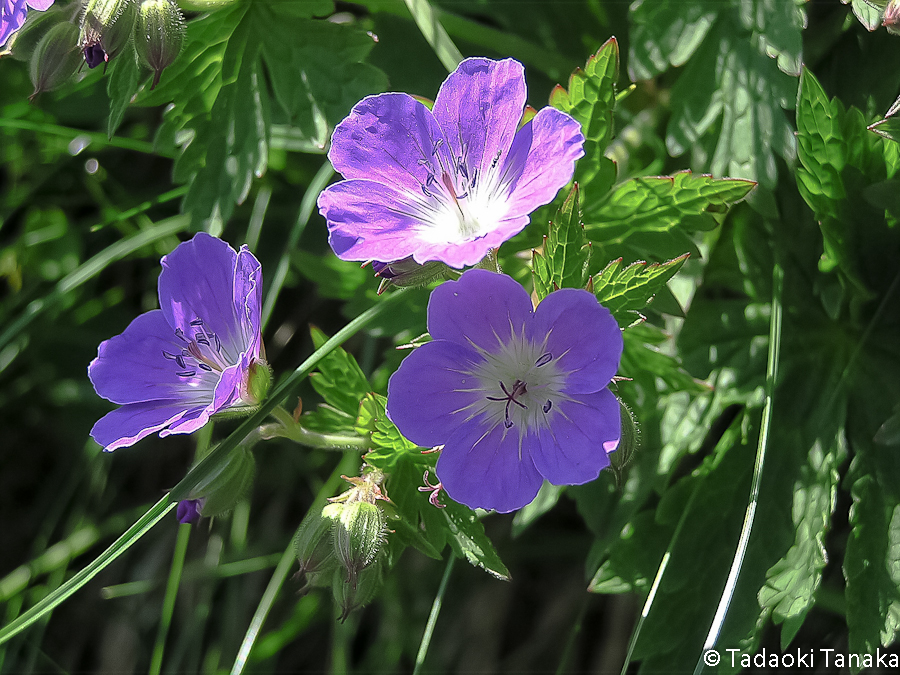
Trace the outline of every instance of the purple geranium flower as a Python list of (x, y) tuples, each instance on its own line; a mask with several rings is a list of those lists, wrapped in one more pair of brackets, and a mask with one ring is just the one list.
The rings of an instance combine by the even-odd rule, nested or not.
[(390, 380), (388, 390), (388, 413), (401, 432), (420, 446), (444, 445), (435, 471), (450, 497), (469, 506), (506, 512), (522, 508), (534, 499), (544, 479), (554, 484), (580, 484), (594, 480), (609, 463), (608, 454), (617, 448), (621, 431), (619, 402), (607, 387), (617, 370), (624, 343), (616, 320), (588, 291), (564, 288), (548, 295), (534, 311), (528, 293), (510, 277), (475, 268), (464, 273), (458, 281), (446, 282), (433, 291), (428, 306), (428, 328), (433, 340), (413, 350)]
[(260, 334), (261, 267), (245, 245), (236, 253), (226, 242), (201, 232), (162, 258), (158, 289), (161, 308), (138, 316), (122, 333), (100, 344), (97, 357), (89, 366), (89, 377), (99, 395), (121, 406), (95, 423), (90, 435), (108, 451), (130, 445), (158, 430), (161, 437), (175, 433), (190, 433), (203, 426), (214, 413), (256, 406), (264, 395), (270, 378)]
[(9, 37), (21, 27), (25, 20), (28, 7), (41, 11), (45, 11), (53, 4), (54, 0), (0, 0), (0, 46), (4, 45)]
[(335, 169), (348, 179), (330, 186), (319, 195), (318, 206), (328, 223), (330, 244), (340, 259), (391, 262), (411, 256), (416, 262), (441, 261), (455, 268), (476, 264), (491, 250), (525, 228), (532, 210), (551, 201), (573, 175), (575, 160), (582, 156), (584, 137), (576, 120), (554, 108), (545, 108), (519, 129), (527, 94), (523, 66), (512, 59), (495, 61), (479, 57), (464, 60), (442, 85), (432, 110), (406, 93), (390, 93), (367, 97), (358, 103), (334, 131), (329, 157)]

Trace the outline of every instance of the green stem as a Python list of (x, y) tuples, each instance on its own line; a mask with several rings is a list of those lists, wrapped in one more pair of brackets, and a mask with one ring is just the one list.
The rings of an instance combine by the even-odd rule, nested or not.
[(773, 291), (766, 379), (766, 395), (761, 424), (750, 495), (738, 544), (724, 589), (711, 626), (693, 674), (699, 675), (706, 665), (703, 656), (711, 649), (715, 647), (734, 593), (736, 585), (745, 557), (756, 514), (774, 404), (774, 394), (777, 378), (781, 338), (782, 316), (782, 305), (781, 301), (784, 279), (784, 271), (776, 261), (773, 271)]
[(278, 406), (272, 412), (272, 416), (278, 420), (278, 424), (271, 424), (260, 427), (262, 439), (266, 440), (276, 437), (286, 438), (304, 446), (327, 450), (343, 451), (354, 450), (366, 450), (370, 448), (370, 442), (368, 438), (355, 435), (345, 435), (316, 432), (306, 429), (282, 406)]
[(192, 526), (187, 523), (179, 526), (170, 574), (168, 580), (155, 644), (150, 667), (148, 671), (149, 675), (160, 675), (164, 649), (167, 635), (171, 623), (185, 559)]
[(464, 58), (439, 21), (436, 13), (427, 0), (405, 0), (408, 9), (420, 31), (443, 65), (449, 72), (453, 72)]
[(457, 557), (452, 553), (448, 559), (447, 564), (430, 612), (429, 616), (416, 658), (413, 675), (418, 675), (424, 663), (431, 640), (433, 636), (435, 626), (441, 610), (443, 598), (446, 592), (451, 574)]
[[(246, 632), (244, 639), (240, 647), (231, 671), (231, 675), (240, 675), (245, 667), (252, 649), (276, 597), (284, 582), (290, 569), (296, 558), (293, 536), (283, 553)], [(321, 508), (321, 504), (325, 503), (328, 496), (334, 493), (339, 487), (342, 481), (341, 474), (351, 473), (355, 470), (353, 456), (348, 455), (340, 462), (331, 475), (319, 491), (313, 503), (312, 508)]]

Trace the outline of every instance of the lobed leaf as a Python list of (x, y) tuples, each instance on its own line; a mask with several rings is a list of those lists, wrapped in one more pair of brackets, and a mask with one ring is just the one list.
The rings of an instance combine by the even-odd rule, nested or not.
[(579, 200), (579, 187), (576, 182), (554, 219), (550, 224), (548, 236), (544, 238), (542, 252), (533, 251), (533, 270), (534, 285), (538, 298), (542, 299), (554, 290), (561, 288), (584, 288), (587, 281), (588, 263), (591, 251), (590, 245), (586, 240), (582, 223)]
[(641, 319), (640, 310), (647, 306), (656, 294), (677, 272), (688, 258), (689, 254), (684, 254), (678, 258), (662, 263), (636, 262), (623, 268), (621, 258), (612, 262), (601, 272), (593, 277), (593, 288), (598, 300), (610, 311), (623, 328)]
[[(344, 413), (355, 418), (359, 410), (360, 400), (372, 390), (367, 379), (353, 357), (341, 348), (337, 348), (320, 361), (316, 372), (310, 376), (311, 384), (327, 403)], [(327, 335), (313, 326), (310, 330), (314, 346), (317, 350), (328, 341)]]
[(585, 186), (599, 177), (600, 181), (592, 198), (597, 198), (607, 191), (615, 180), (615, 164), (603, 155), (613, 135), (614, 115), (616, 100), (616, 85), (619, 73), (619, 47), (615, 38), (610, 38), (586, 63), (584, 70), (576, 69), (570, 76), (567, 91), (557, 84), (550, 96), (550, 105), (569, 114), (581, 124), (585, 140), (585, 155), (576, 165), (575, 180)]

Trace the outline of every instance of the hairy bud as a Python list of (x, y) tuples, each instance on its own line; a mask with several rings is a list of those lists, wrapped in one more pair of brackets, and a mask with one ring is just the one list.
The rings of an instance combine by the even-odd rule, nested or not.
[(617, 484), (622, 485), (626, 477), (627, 469), (640, 445), (640, 435), (637, 422), (631, 410), (624, 402), (619, 399), (621, 423), (621, 433), (619, 445), (615, 452), (610, 454), (610, 467), (616, 476)]
[(158, 84), (162, 71), (173, 63), (182, 47), (184, 35), (184, 21), (180, 8), (171, 0), (143, 0), (140, 5), (134, 33), (135, 50), (142, 65), (154, 70), (153, 89)]
[(50, 28), (54, 25), (69, 19), (69, 13), (59, 6), (54, 6), (45, 11), (32, 11), (28, 13), (24, 23), (11, 37), (8, 48), (11, 58), (21, 61), (28, 61), (35, 51), (38, 44)]
[(82, 17), (79, 41), (85, 60), (90, 69), (106, 63), (117, 55), (126, 45), (131, 36), (136, 18), (136, 0), (89, 0)]
[(30, 76), (34, 89), (32, 100), (40, 93), (52, 90), (64, 84), (75, 75), (80, 65), (81, 58), (78, 48), (78, 27), (68, 22), (61, 22), (52, 26), (40, 40), (32, 55), (30, 63)]
[(437, 279), (448, 278), (456, 278), (459, 274), (443, 263), (438, 261), (432, 261), (422, 264), (416, 263), (411, 257), (398, 261), (386, 263), (376, 261), (372, 263), (375, 276), (383, 279), (379, 288), (379, 294), (391, 286), (405, 287), (412, 286), (423, 286)]
[(373, 563), (385, 539), (385, 517), (381, 509), (375, 504), (360, 501), (340, 504), (330, 504), (326, 509), (333, 508), (339, 515), (333, 519), (334, 524), (332, 530), (335, 556), (346, 571), (346, 581), (354, 590), (358, 583), (360, 572)]
[(248, 494), (252, 486), (255, 475), (255, 460), (251, 451), (245, 447), (240, 446), (234, 449), (219, 468), (194, 488), (189, 497), (193, 499), (204, 499), (200, 514), (205, 517), (221, 515), (233, 509), (237, 502)]

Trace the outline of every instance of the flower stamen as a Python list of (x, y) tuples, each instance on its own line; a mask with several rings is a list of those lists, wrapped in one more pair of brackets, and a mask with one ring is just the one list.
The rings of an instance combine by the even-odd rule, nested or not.
[(510, 403), (514, 403), (524, 409), (528, 409), (526, 405), (517, 400), (517, 397), (526, 394), (526, 383), (516, 378), (511, 393), (502, 381), (498, 383), (506, 397), (492, 397), (488, 396), (486, 400), (499, 401), (506, 401), (504, 426), (508, 429), (512, 427), (513, 423), (510, 418), (509, 413), (509, 409)]

